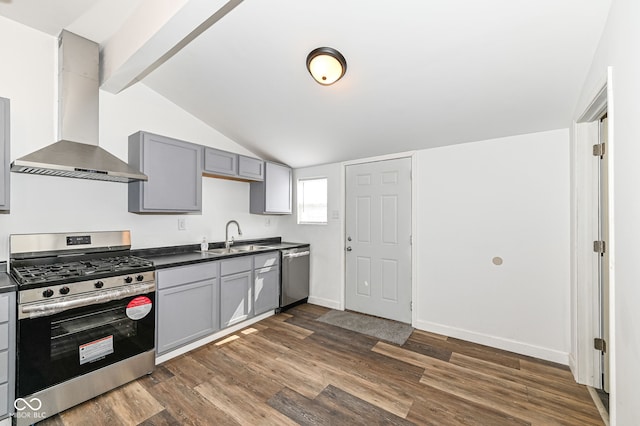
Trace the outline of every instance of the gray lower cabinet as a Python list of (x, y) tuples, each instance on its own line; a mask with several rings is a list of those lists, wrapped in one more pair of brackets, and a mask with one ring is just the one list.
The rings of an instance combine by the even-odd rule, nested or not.
[(0, 294), (0, 420), (8, 417), (13, 410), (15, 379), (15, 344), (16, 314), (15, 310), (16, 302), (14, 292)]
[(292, 169), (287, 166), (266, 161), (265, 166), (264, 182), (252, 182), (250, 190), (250, 212), (254, 214), (292, 214)]
[(8, 212), (10, 207), (10, 168), (9, 164), (10, 160), (10, 131), (9, 100), (4, 98), (0, 98), (0, 212)]
[(132, 182), (128, 184), (129, 194), (129, 212), (136, 213), (185, 213), (202, 212), (202, 146), (183, 141), (146, 132), (137, 132), (129, 137), (129, 164), (139, 169), (148, 176), (148, 182)]
[(279, 305), (280, 277), (280, 251), (254, 255), (254, 283), (253, 290), (254, 314), (257, 315), (276, 309)]
[(254, 314), (257, 315), (276, 309), (279, 304), (279, 288), (280, 270), (278, 266), (274, 266), (268, 268), (256, 269), (254, 273)]
[(161, 354), (207, 336), (220, 329), (219, 322), (219, 298), (218, 262), (209, 262), (187, 266), (167, 269), (158, 271), (157, 333), (156, 349), (158, 354)]
[(221, 304), (220, 311), (222, 328), (228, 327), (252, 317), (252, 279), (253, 271), (248, 271), (220, 277), (220, 290)]

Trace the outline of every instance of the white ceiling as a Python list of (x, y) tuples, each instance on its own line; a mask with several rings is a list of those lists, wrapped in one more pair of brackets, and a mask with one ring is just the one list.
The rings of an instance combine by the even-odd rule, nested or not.
[[(607, 16), (611, 0), (465, 0), (425, 1), (325, 0), (321, 3), (295, 0), (246, 0), (142, 80), (142, 82), (256, 154), (297, 167), (568, 127)], [(94, 0), (56, 1), (57, 8), (32, 9), (20, 5), (51, 5), (52, 0), (0, 0), (0, 14), (55, 35), (63, 27), (99, 42), (105, 41), (140, 2)], [(325, 88), (313, 81), (304, 67), (307, 54), (318, 46), (332, 46), (344, 54), (349, 65), (344, 79)]]

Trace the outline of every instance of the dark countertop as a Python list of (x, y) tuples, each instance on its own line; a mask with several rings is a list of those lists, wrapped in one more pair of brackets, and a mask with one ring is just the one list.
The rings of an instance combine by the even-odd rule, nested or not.
[(17, 286), (15, 282), (11, 276), (6, 272), (6, 262), (0, 262), (0, 277), (0, 293), (15, 291), (17, 290)]
[[(182, 266), (243, 256), (260, 254), (285, 249), (308, 246), (308, 243), (282, 242), (279, 237), (276, 238), (252, 240), (239, 240), (234, 243), (235, 246), (252, 244), (269, 246), (270, 249), (237, 253), (222, 254), (202, 253), (199, 244), (148, 249), (133, 250), (132, 254), (152, 261), (157, 269), (161, 269), (173, 267)], [(211, 249), (224, 247), (224, 243), (210, 243), (209, 248)]]

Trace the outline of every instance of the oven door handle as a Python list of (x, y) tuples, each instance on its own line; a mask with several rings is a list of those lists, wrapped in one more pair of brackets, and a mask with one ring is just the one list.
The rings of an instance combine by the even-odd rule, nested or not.
[(135, 295), (148, 293), (154, 291), (156, 287), (155, 282), (128, 285), (118, 288), (95, 292), (85, 295), (71, 296), (52, 301), (29, 303), (30, 304), (19, 305), (19, 319), (30, 318), (35, 318), (53, 315), (57, 313), (81, 307), (104, 303)]

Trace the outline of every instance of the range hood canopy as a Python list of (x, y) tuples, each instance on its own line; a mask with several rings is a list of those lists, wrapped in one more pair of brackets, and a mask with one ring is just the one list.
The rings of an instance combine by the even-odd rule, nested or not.
[(59, 37), (58, 81), (59, 85), (59, 141), (18, 159), (11, 164), (11, 171), (24, 173), (121, 182), (144, 181), (148, 180), (146, 175), (98, 146), (99, 88), (99, 48), (98, 44), (63, 29)]

